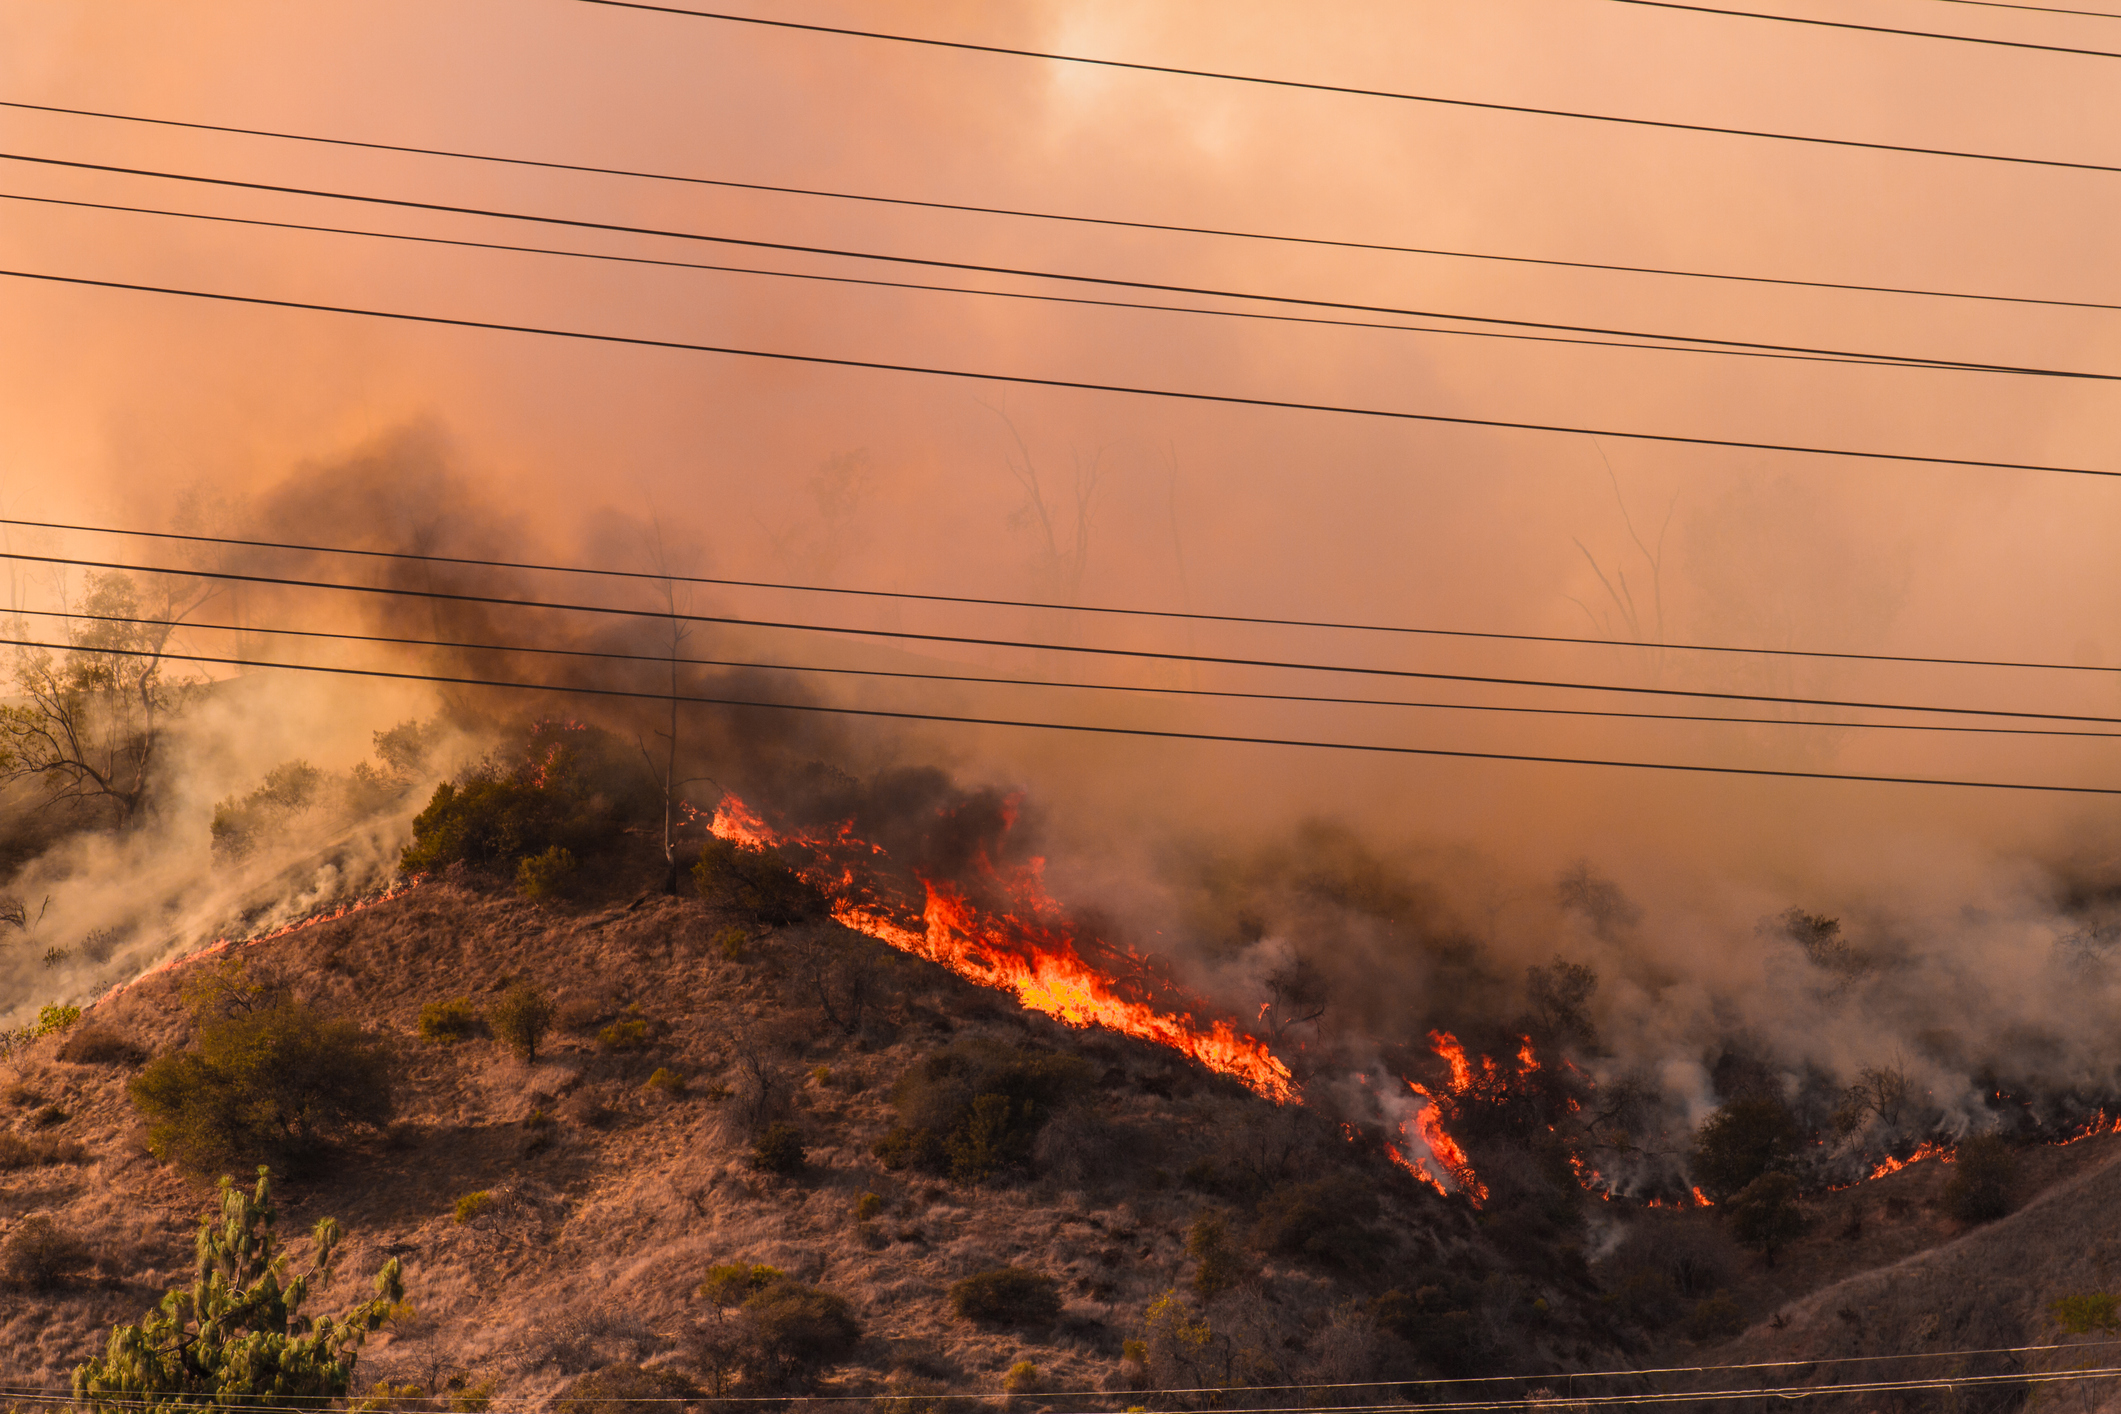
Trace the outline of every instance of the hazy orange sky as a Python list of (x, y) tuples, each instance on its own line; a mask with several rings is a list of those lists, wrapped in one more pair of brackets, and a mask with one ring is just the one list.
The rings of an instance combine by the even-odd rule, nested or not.
[[(437, 467), (466, 487), (453, 542), (619, 564), (655, 514), (704, 572), (862, 587), (1479, 629), (2121, 665), (2120, 482), (1235, 408), (453, 330), (0, 279), (0, 501), (7, 515), (160, 527), (199, 489), (239, 525), (280, 488), (378, 454), (403, 468), (371, 523), (309, 526), (320, 539), (387, 538), (438, 512)], [(827, 190), (1508, 254), (2121, 304), (2121, 175), (1760, 141), (1106, 70), (562, 3), (4, 3), (0, 99)], [(2120, 469), (2110, 383), (1587, 348), (889, 291), (273, 230), (0, 201), (0, 266), (21, 270), (820, 355), (1487, 418)], [(1385, 4), (805, 4), (755, 13), (980, 42), (1564, 109), (2121, 165), (2121, 62), (1568, 0)], [(1492, 316), (2121, 374), (2121, 313), (1746, 285), (1161, 234), (574, 175), (0, 109), (6, 152), (806, 244)], [(1831, 896), (1880, 871), (1910, 880), (1975, 868), (1995, 850), (2103, 848), (2121, 801), (934, 729), (896, 748), (1034, 787), (1085, 835), (1124, 807), (1141, 828), (1260, 829), (1305, 811), (1344, 814), (1387, 837), (1466, 843), (1535, 874), (1582, 854), (1651, 876), (1700, 868)], [(1492, 751), (2121, 786), (2112, 742), (1113, 700), (1083, 694), (839, 685), (820, 695), (870, 705)], [(1839, 665), (988, 613), (756, 594), (699, 601), (869, 625), (1467, 672), (2121, 715), (2121, 676)], [(624, 254), (1045, 292), (1046, 283), (438, 215), (8, 162), (0, 191)], [(1060, 655), (920, 648), (925, 660), (1109, 681), (1661, 711), (1641, 698), (1076, 661)], [(1896, 0), (1812, 8), (1875, 23), (2121, 49), (2121, 24)], [(757, 634), (694, 644), (816, 663), (884, 650)], [(1055, 530), (1052, 554), (1020, 471), (1029, 457)], [(1599, 576), (1634, 593), (1630, 627)]]

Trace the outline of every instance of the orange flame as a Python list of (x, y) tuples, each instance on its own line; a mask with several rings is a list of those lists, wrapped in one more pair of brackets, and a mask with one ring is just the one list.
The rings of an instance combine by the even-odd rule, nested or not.
[(1956, 1156), (1953, 1147), (1937, 1141), (1929, 1141), (1922, 1144), (1904, 1161), (1888, 1156), (1871, 1172), (1867, 1179), (1875, 1180), (1900, 1171), (1915, 1163), (1931, 1158), (1941, 1158), (1948, 1163), (1953, 1161)]

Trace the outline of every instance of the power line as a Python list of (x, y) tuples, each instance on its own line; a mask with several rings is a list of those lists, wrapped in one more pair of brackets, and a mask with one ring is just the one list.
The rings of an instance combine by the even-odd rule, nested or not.
[(1775, 286), (2097, 310), (2121, 310), (2121, 304), (1857, 283), (1824, 281), (1547, 258), (1155, 222), (759, 183), (404, 145), (2, 100), (0, 107), (245, 136), (589, 174), (942, 211), (1340, 249)]
[(890, 372), (1290, 411), (1303, 411), (1447, 425), (1552, 433), (1806, 455), (1844, 456), (1852, 459), (2121, 478), (2121, 471), (2088, 468), (1689, 436), (1457, 416), (1093, 382), (791, 353), (354, 307), (14, 270), (0, 270), (2, 277), (266, 307), (348, 315), (450, 327), (564, 338), (588, 342), (713, 354), (870, 371)]
[(350, 584), (254, 574), (43, 555), (0, 549), (0, 559), (300, 589), (315, 589), (407, 599), (610, 616), (668, 623), (690, 623), (1111, 657), (1263, 669), (1637, 695), (1965, 716), (2121, 725), (2121, 717), (1821, 698), (1448, 673), (1423, 670), (1252, 658), (885, 629), (543, 600), (515, 599), (453, 591)]
[[(16, 609), (12, 615), (79, 621), (381, 645), (761, 671), (1105, 693), (1207, 698), (1296, 704), (1394, 708), (1706, 724), (1729, 724), (2095, 739), (2121, 739), (2121, 732), (1889, 722), (1847, 722), (1769, 717), (1747, 717), (1405, 700), (1043, 679), (689, 657), (679, 655), (449, 640), (94, 614), (74, 611)], [(101, 650), (93, 645), (79, 645), (70, 650), (91, 655)]]
[(1968, 361), (1580, 325), (1240, 291), (846, 249), (428, 202), (7, 152), (0, 152), (0, 159), (40, 165), (433, 212), (812, 255), (1032, 279), (1415, 318), (1440, 318), (1521, 328), (1534, 328), (1740, 349), (1756, 349), (1961, 371), (2108, 382), (2121, 381), (2121, 374)]
[(1670, 10), (1804, 25), (1870, 33), (2093, 57), (2121, 58), (2121, 52), (2107, 51), (2041, 43), (1897, 28), (1868, 24), (1768, 13), (1731, 10), (1673, 0), (1610, 0), (1610, 2)]
[(1231, 310), (977, 288), (761, 268), (388, 232), (0, 192), (1, 200), (414, 243), (887, 289), (955, 294), (976, 297), (1356, 329), (1643, 351), (1847, 364), (1861, 367), (1961, 369), (1960, 365), (1920, 359), (1779, 352), (1743, 347), (1694, 347), (1684, 344), (1630, 342), (1478, 329), (1444, 328), (1242, 310)]
[(2108, 19), (2121, 19), (2121, 15), (2109, 12), (2068, 9), (2024, 3), (2011, 3), (2007, 0), (1933, 0), (1933, 3), (1949, 3), (1981, 7)]
[(0, 517), (0, 526), (7, 526), (292, 552), (671, 583), (989, 607), (1262, 626), (1535, 643), (1908, 664), (2105, 673), (2121, 672), (2121, 666), (1791, 649), (1692, 643), (1647, 643), (1640, 640), (1496, 632), (1329, 620), (1309, 620), (1190, 611), (1104, 606), (817, 585), (395, 551)]
[(1076, 55), (716, 12), (705, 12), (635, 0), (577, 0), (587, 4), (677, 16), (997, 55), (1316, 92), (1678, 131), (1927, 156), (2099, 172), (2121, 172), (2121, 166), (2036, 157), (1957, 150), (1594, 113), (1436, 96)]
[[(1678, 773), (2121, 797), (2121, 788), (1862, 774), (1554, 756), (1056, 722), (628, 690), (580, 685), (561, 685), (148, 650), (97, 648), (86, 651), (115, 656), (544, 693), (808, 713), (834, 716), (1207, 743), (1298, 748), (1419, 757), (1598, 767)], [(73, 644), (0, 637), (0, 645), (73, 652)]]

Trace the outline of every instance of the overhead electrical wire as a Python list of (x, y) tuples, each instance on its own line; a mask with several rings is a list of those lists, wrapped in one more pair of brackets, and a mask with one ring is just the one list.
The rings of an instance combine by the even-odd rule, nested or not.
[(1675, 131), (1935, 157), (2109, 173), (2121, 172), (2121, 166), (2041, 157), (1980, 152), (1597, 113), (1394, 91), (1079, 55), (720, 12), (709, 12), (636, 0), (576, 0), (586, 4), (697, 19), (906, 44), (925, 47), (1296, 90)]
[(1438, 318), (1519, 328), (1547, 329), (1716, 347), (1810, 354), (1955, 371), (2107, 382), (2121, 381), (2121, 373), (2060, 369), (1648, 331), (1311, 298), (904, 255), (501, 210), (243, 180), (2, 151), (0, 159), (29, 164), (424, 211), (810, 255), (1162, 293), (1201, 296), (1411, 318)]
[(1363, 665), (1334, 664), (913, 631), (677, 611), (494, 596), (455, 591), (352, 584), (218, 570), (150, 565), (0, 549), (0, 560), (301, 589), (311, 589), (440, 603), (459, 603), (644, 620), (674, 624), (701, 624), (1158, 661), (1204, 665), (1591, 692), (1867, 710), (1934, 713), (1942, 715), (2121, 725), (2120, 716), (1837, 699), (1468, 674)]
[(1481, 418), (1119, 384), (785, 352), (394, 311), (17, 270), (0, 270), (0, 277), (309, 312), (338, 314), (448, 327), (561, 338), (587, 342), (711, 354), (879, 372), (888, 372), (1288, 411), (1312, 412), (1432, 424), (1575, 435), (1791, 454), (2100, 477), (2121, 477), (2117, 470), (1682, 435)]
[[(654, 664), (659, 667), (700, 667), (1100, 693), (1116, 695), (1168, 696), (1315, 705), (1394, 708), (1704, 724), (1728, 724), (2090, 739), (2121, 739), (2121, 732), (2067, 729), (1726, 716), (1473, 703), (1431, 702), (1325, 695), (1007, 677), (692, 657), (678, 655), (424, 638), (95, 614), (75, 611), (15, 609), (8, 615), (272, 637), (297, 637), (322, 641)], [(90, 643), (69, 649), (90, 656), (100, 650)]]
[(1157, 222), (789, 186), (359, 140), (5, 100), (0, 100), (3, 108), (306, 143), (578, 173), (931, 210), (1274, 243), (1677, 278), (1903, 296), (2110, 311), (2121, 310), (2118, 303), (1767, 276), (1536, 257)]
[(841, 587), (664, 572), (384, 550), (8, 517), (0, 517), (0, 526), (348, 557), (690, 585), (778, 591), (992, 608), (1024, 609), (1239, 625), (1580, 646), (1591, 646), (1903, 664), (2106, 673), (2121, 672), (2121, 666), (1778, 648), (1485, 631), (1334, 620), (1313, 620), (1176, 610)]
[[(1542, 755), (1441, 748), (1018, 719), (633, 690), (583, 685), (554, 684), (163, 651), (99, 647), (92, 651), (105, 655), (214, 665), (557, 694), (563, 696), (611, 698), (902, 721), (1205, 743), (1315, 749), (1373, 754), (1833, 782), (1939, 787), (2121, 798), (2121, 787), (2111, 787), (1848, 773)], [(67, 652), (73, 644), (0, 636), (0, 645)]]
[(2034, 42), (1898, 28), (1878, 25), (1791, 15), (1733, 10), (1672, 0), (1608, 0), (1608, 2), (1668, 10), (1795, 24), (1885, 35), (2037, 51), (2087, 57), (2121, 58), (2121, 51), (2108, 51)]
[(1931, 369), (1941, 366), (1933, 361), (1773, 352), (1760, 349), (1589, 339), (1496, 330), (1419, 326), (1248, 310), (1218, 309), (1016, 291), (997, 290), (646, 257), (329, 226), (0, 192), (2, 200), (413, 243), (844, 285), (1093, 307), (1344, 328), (1628, 350), (1844, 364), (1862, 367)]
[(2121, 20), (2121, 13), (2060, 8), (2026, 3), (2013, 3), (2009, 0), (1932, 0), (1932, 3), (1947, 3), (1981, 7), (2106, 19)]

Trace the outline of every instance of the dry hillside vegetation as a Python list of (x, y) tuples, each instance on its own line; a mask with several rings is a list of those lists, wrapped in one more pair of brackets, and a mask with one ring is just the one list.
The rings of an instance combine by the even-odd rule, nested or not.
[[(358, 1379), (431, 1394), (484, 1387), (534, 1400), (646, 1366), (666, 1392), (1003, 1393), (1362, 1379), (1607, 1360), (1617, 1334), (1577, 1252), (1500, 1248), (1468, 1207), (1441, 1199), (1307, 1110), (1277, 1107), (1150, 1044), (1068, 1029), (823, 919), (764, 926), (754, 910), (652, 892), (655, 859), (605, 862), (605, 901), (536, 905), (456, 872), (346, 918), (148, 976), (6, 1062), (6, 1119), (34, 1155), (0, 1173), (6, 1242), (36, 1219), (78, 1244), (64, 1271), (14, 1285), (0, 1332), (0, 1362), (26, 1382), (50, 1387), (186, 1273), (193, 1226), (211, 1194), (206, 1168), (182, 1169), (167, 1132), (146, 1126), (127, 1089), (240, 1010), (290, 1005), (366, 1029), (396, 1103), (386, 1122), (311, 1135), (277, 1170), (282, 1231), (296, 1238), (321, 1214), (338, 1217), (350, 1234), (323, 1312), (356, 1301), (388, 1255), (403, 1259), (408, 1307), (366, 1349)], [(548, 1000), (550, 1027), (528, 1061), (507, 1043), (526, 996)]]

